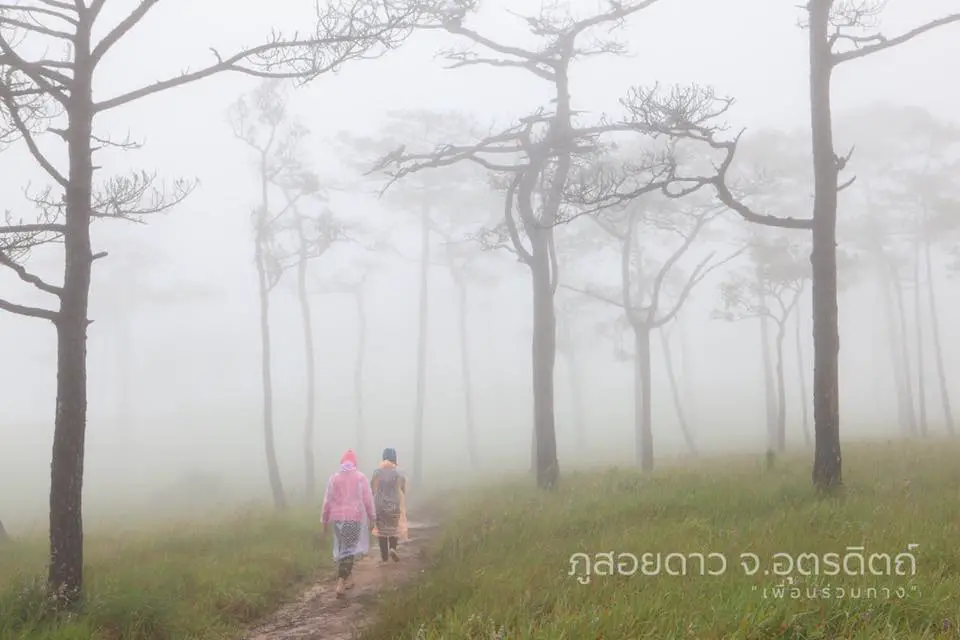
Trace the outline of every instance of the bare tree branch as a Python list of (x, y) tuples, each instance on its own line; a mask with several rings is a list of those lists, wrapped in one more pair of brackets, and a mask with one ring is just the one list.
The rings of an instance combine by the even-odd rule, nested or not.
[[(810, 266), (804, 255), (806, 249), (785, 237), (768, 238), (755, 235), (741, 250), (749, 252), (753, 265), (750, 270), (739, 274), (733, 274), (729, 280), (721, 285), (721, 289), (725, 310), (714, 315), (729, 321), (764, 317), (773, 319), (779, 327), (785, 323), (810, 277)], [(773, 300), (778, 308), (771, 309), (766, 300)]]
[(61, 224), (43, 223), (37, 223), (35, 224), (27, 224), (0, 226), (0, 235), (9, 234), (34, 233), (40, 233), (45, 232), (62, 234), (65, 230), (65, 226)]
[[(103, 112), (160, 92), (200, 80), (222, 72), (234, 72), (260, 78), (293, 79), (305, 82), (336, 69), (349, 60), (375, 58), (403, 42), (413, 29), (435, 23), (449, 3), (439, 0), (339, 0), (318, 9), (317, 26), (314, 36), (307, 38), (287, 38), (276, 32), (269, 41), (225, 57), (213, 50), (216, 62), (201, 69), (156, 82), (99, 102), (95, 106), (95, 112)], [(141, 19), (148, 8), (141, 5), (139, 14), (135, 11), (117, 29), (124, 30), (117, 35), (118, 39)], [(454, 3), (462, 11), (471, 10), (476, 0), (462, 0)], [(98, 47), (102, 56), (111, 44), (109, 34)], [(158, 0), (150, 0), (149, 4), (155, 4)]]
[(564, 283), (560, 283), (560, 287), (589, 297), (616, 307), (624, 310), (624, 303), (593, 289), (587, 288), (580, 288)]
[(623, 53), (622, 48), (609, 41), (597, 41), (593, 47), (576, 48), (576, 40), (586, 32), (605, 24), (611, 25), (610, 31), (629, 17), (654, 4), (659, 0), (636, 0), (623, 2), (607, 0), (608, 9), (585, 19), (576, 20), (568, 14), (563, 16), (551, 15), (549, 6), (544, 6), (538, 16), (516, 16), (525, 21), (530, 32), (544, 41), (540, 49), (535, 51), (500, 43), (471, 29), (464, 27), (461, 20), (453, 19), (443, 23), (442, 28), (450, 33), (461, 36), (495, 53), (517, 59), (509, 60), (494, 58), (482, 58), (470, 52), (446, 51), (440, 54), (453, 62), (452, 68), (474, 64), (483, 64), (502, 67), (519, 67), (553, 83), (572, 57), (609, 53)]
[[(100, 62), (104, 55), (138, 24), (139, 24), (150, 10), (157, 5), (160, 0), (140, 0), (135, 8), (108, 33), (93, 49), (90, 53), (92, 64), (96, 65)], [(105, 0), (96, 0), (98, 4), (95, 9), (98, 13)]]
[[(28, 150), (40, 167), (58, 183), (65, 188), (68, 183), (67, 178), (59, 171), (39, 149), (29, 123), (22, 113), (25, 108), (30, 114), (39, 113), (40, 107), (34, 104), (24, 104), (18, 100), (16, 95), (8, 82), (0, 81), (0, 102), (3, 106), (7, 116), (16, 131), (23, 140)], [(4, 38), (0, 34), (0, 43), (4, 42)], [(3, 65), (2, 60), (0, 60), (0, 69)]]
[(709, 255), (697, 265), (687, 282), (681, 291), (674, 305), (670, 311), (655, 322), (654, 326), (661, 327), (667, 324), (676, 318), (689, 295), (694, 287), (711, 273), (723, 266), (731, 262), (744, 253), (748, 248), (742, 247), (727, 256), (708, 265), (715, 255), (713, 252)]
[(836, 39), (843, 39), (854, 43), (856, 48), (841, 52), (834, 52), (832, 56), (832, 64), (836, 66), (842, 63), (858, 59), (892, 48), (910, 41), (919, 36), (934, 29), (954, 23), (960, 23), (960, 13), (955, 13), (929, 22), (892, 38), (888, 38), (879, 33), (874, 35), (858, 37), (852, 36), (844, 36)]
[[(63, 13), (54, 10), (41, 7), (33, 7), (16, 4), (4, 3), (0, 5), (0, 12), (4, 11), (13, 12), (21, 12), (28, 15), (36, 21), (36, 16), (45, 16), (55, 18), (73, 26), (77, 26), (77, 19)], [(75, 8), (67, 6), (67, 10), (75, 11)]]
[[(0, 67), (8, 67), (19, 71), (32, 81), (42, 93), (51, 97), (62, 105), (66, 105), (68, 101), (66, 90), (70, 84), (70, 79), (50, 69), (41, 63), (27, 61), (16, 52), (4, 34), (0, 33)], [(53, 85), (50, 76), (59, 81), (60, 87)], [(4, 26), (5, 20), (0, 14), (0, 27)]]
[[(734, 195), (727, 183), (727, 174), (733, 162), (742, 131), (731, 140), (721, 140), (717, 137), (727, 127), (713, 122), (731, 107), (734, 101), (729, 98), (718, 98), (712, 89), (693, 85), (684, 87), (675, 87), (669, 92), (662, 92), (656, 86), (649, 88), (635, 87), (622, 102), (631, 115), (630, 124), (637, 130), (656, 136), (664, 136), (701, 143), (723, 154), (722, 161), (713, 164), (714, 176), (679, 176), (662, 192), (669, 197), (683, 197), (703, 185), (712, 186), (721, 202), (748, 221), (767, 226), (796, 229), (812, 229), (812, 220), (777, 216), (755, 212)], [(679, 194), (669, 189), (675, 184), (685, 185)]]
[[(671, 253), (663, 263), (654, 278), (651, 286), (650, 313), (647, 320), (654, 325), (662, 324), (655, 316), (659, 308), (659, 301), (665, 278), (674, 266), (683, 256), (696, 240), (701, 230), (710, 222), (723, 212), (712, 209), (706, 209), (694, 217), (693, 226), (685, 233), (681, 233), (683, 240), (679, 246)], [(687, 297), (684, 291), (688, 291), (696, 282), (696, 274), (713, 258), (712, 254), (696, 267), (679, 299), (680, 304), (677, 309)]]
[(63, 290), (62, 287), (51, 285), (47, 283), (37, 276), (28, 272), (26, 268), (19, 264), (9, 257), (4, 251), (0, 250), (0, 265), (12, 270), (23, 281), (32, 285), (43, 292), (58, 296), (62, 295)]
[[(113, 219), (144, 223), (143, 217), (168, 211), (184, 201), (198, 185), (197, 181), (174, 180), (169, 188), (156, 185), (157, 174), (142, 171), (126, 175), (109, 177), (92, 194), (90, 217), (94, 219)], [(27, 198), (51, 218), (60, 219), (65, 213), (66, 202), (63, 196), (56, 198), (51, 187), (47, 187), (38, 194), (26, 194)]]
[(58, 318), (58, 313), (50, 310), (16, 304), (0, 298), (0, 310), (18, 315), (37, 318), (44, 319), (56, 322)]

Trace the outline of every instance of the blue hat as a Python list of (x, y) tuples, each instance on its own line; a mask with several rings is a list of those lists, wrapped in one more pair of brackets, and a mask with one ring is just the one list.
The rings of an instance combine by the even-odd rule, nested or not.
[(395, 449), (391, 448), (385, 448), (382, 455), (382, 460), (388, 460), (396, 465), (397, 461), (397, 455)]

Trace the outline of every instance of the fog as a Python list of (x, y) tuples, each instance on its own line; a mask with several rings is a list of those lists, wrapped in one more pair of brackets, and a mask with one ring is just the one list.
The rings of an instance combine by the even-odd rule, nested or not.
[[(232, 502), (269, 497), (262, 422), (259, 319), (251, 212), (259, 203), (255, 156), (232, 133), (226, 113), (238, 97), (258, 87), (257, 79), (228, 74), (152, 97), (98, 118), (99, 133), (144, 142), (142, 150), (102, 154), (105, 172), (155, 168), (163, 178), (197, 178), (200, 186), (182, 204), (142, 225), (108, 220), (93, 224), (94, 250), (110, 253), (94, 265), (88, 348), (89, 409), (85, 468), (85, 511), (94, 516), (127, 510), (149, 511), (171, 501)], [(416, 393), (418, 288), (418, 209), (374, 192), (383, 183), (361, 177), (355, 165), (363, 153), (345, 147), (342, 135), (381, 137), (391, 110), (412, 109), (465, 112), (483, 126), (508, 124), (548, 101), (550, 86), (521, 71), (484, 67), (447, 70), (434, 54), (455, 40), (450, 35), (422, 32), (382, 59), (352, 62), (290, 94), (290, 107), (311, 132), (307, 148), (311, 166), (330, 190), (330, 210), (384, 236), (409, 260), (384, 250), (364, 292), (368, 317), (363, 416), (366, 439), (359, 466), (372, 469), (383, 447), (396, 447), (402, 466), (411, 460)], [(614, 112), (627, 89), (635, 84), (699, 82), (737, 99), (725, 120), (750, 134), (776, 129), (796, 136), (799, 156), (810, 155), (806, 33), (798, 28), (796, 2), (763, 0), (670, 0), (638, 14), (623, 27), (630, 57), (601, 56), (575, 64), (572, 91), (575, 109)], [(477, 260), (492, 281), (468, 286), (470, 348), (480, 470), (470, 472), (458, 336), (456, 288), (446, 267), (431, 266), (423, 458), (426, 481), (529, 468), (532, 422), (530, 272), (506, 251), (490, 251)], [(715, 319), (725, 268), (700, 283), (680, 315), (688, 345), (680, 371), (690, 399), (690, 420), (700, 453), (765, 450), (765, 407), (757, 321), (727, 322)], [(56, 340), (50, 322), (3, 313), (0, 318), (0, 516), (11, 531), (45, 526), (55, 393)], [(243, 6), (210, 0), (162, 4), (106, 59), (94, 90), (108, 96), (207, 62), (211, 46), (226, 52), (261, 40), (270, 27), (292, 30), (313, 20), (311, 3), (288, 0)], [(833, 83), (839, 152), (856, 143), (849, 173), (862, 174), (888, 130), (839, 125), (851, 113), (875, 105), (922, 107), (940, 120), (960, 126), (960, 40), (955, 29), (945, 29), (838, 70)], [(601, 303), (579, 300), (570, 319), (583, 393), (587, 447), (578, 446), (567, 360), (558, 356), (556, 379), (557, 440), (561, 470), (589, 464), (633, 464), (633, 366), (617, 356), (608, 325), (618, 314)], [(309, 265), (317, 373), (316, 453), (318, 481), (323, 483), (345, 449), (357, 446), (354, 376), (359, 323), (351, 294), (323, 292), (343, 273), (353, 274), (370, 259), (356, 243), (338, 243)], [(898, 437), (896, 394), (875, 282), (867, 276), (853, 279), (841, 294), (841, 432), (844, 439)], [(305, 361), (293, 271), (289, 271), (271, 297), (276, 450), (284, 485), (290, 494), (302, 494)], [(653, 420), (658, 460), (686, 453), (660, 351), (654, 339)], [(48, 183), (20, 144), (0, 153), (0, 207), (28, 219), (24, 189)], [(945, 366), (956, 390), (960, 367), (958, 282), (938, 256), (939, 317)], [(955, 8), (950, 0), (891, 1), (881, 25), (896, 33)], [(523, 23), (492, 2), (470, 24), (505, 41), (524, 42)], [(789, 446), (803, 447), (794, 346), (785, 347)], [(601, 267), (599, 260), (570, 266), (570, 279), (618, 287), (617, 266)], [(0, 297), (31, 305), (43, 298), (11, 273), (1, 273)], [(62, 251), (43, 248), (30, 257), (31, 270), (59, 281)], [(809, 286), (800, 301), (809, 397), (812, 356)], [(870, 209), (858, 185), (841, 199), (840, 218)], [(927, 399), (931, 434), (945, 430), (933, 381)], [(437, 202), (432, 215), (438, 221), (477, 213)], [(489, 195), (489, 222), (502, 215), (502, 196)], [(746, 232), (748, 223), (730, 215), (722, 227)], [(510, 0), (509, 7), (519, 13), (535, 4)], [(925, 358), (929, 381), (936, 380), (933, 358)], [(440, 259), (443, 240), (433, 237), (434, 254)], [(561, 289), (557, 302), (578, 297)], [(131, 317), (126, 339), (122, 315)]]

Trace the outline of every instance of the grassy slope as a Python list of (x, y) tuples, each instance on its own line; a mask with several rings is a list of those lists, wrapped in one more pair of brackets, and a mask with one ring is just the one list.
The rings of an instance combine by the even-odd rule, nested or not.
[(329, 561), (329, 541), (324, 538), (316, 548), (317, 514), (292, 514), (279, 519), (268, 516), (250, 515), (216, 523), (197, 524), (177, 529), (122, 534), (113, 538), (96, 534), (88, 536), (86, 552), (86, 578), (88, 601), (83, 617), (57, 622), (44, 618), (43, 579), (46, 546), (42, 541), (22, 542), (0, 549), (0, 640), (193, 640), (236, 637), (239, 630), (276, 608), (294, 589)]
[[(615, 470), (567, 476), (560, 492), (546, 497), (527, 487), (528, 480), (460, 495), (461, 509), (450, 521), (434, 553), (437, 564), (422, 583), (389, 597), (368, 640), (493, 638), (501, 627), (508, 639), (668, 638), (951, 638), (960, 622), (960, 553), (956, 549), (960, 518), (960, 448), (952, 444), (890, 445), (847, 447), (845, 499), (819, 502), (810, 495), (808, 460), (791, 461), (771, 472), (762, 472), (756, 459), (704, 461), (697, 469), (667, 469), (649, 478)], [(84, 616), (65, 622), (43, 621), (42, 581), (45, 546), (41, 541), (17, 543), (0, 551), (0, 639), (37, 640), (193, 640), (236, 637), (239, 630), (270, 611), (329, 560), (328, 539), (316, 548), (316, 513), (272, 519), (268, 515), (107, 537), (91, 534), (87, 546), (89, 602)], [(843, 552), (846, 546), (863, 544), (868, 552), (899, 552), (910, 542), (920, 543), (918, 571), (912, 583), (900, 576), (857, 578), (858, 587), (918, 587), (904, 599), (828, 600), (763, 598), (762, 592), (779, 582), (774, 576), (745, 577), (738, 563), (740, 552), (751, 550), (767, 560), (776, 552)], [(731, 562), (725, 576), (598, 576), (584, 586), (568, 575), (571, 552), (723, 552)], [(825, 584), (840, 585), (841, 579), (820, 578)]]
[[(766, 473), (755, 459), (711, 461), (695, 469), (669, 469), (646, 479), (625, 470), (567, 475), (558, 494), (545, 497), (524, 485), (505, 487), (464, 504), (460, 513), (450, 520), (432, 558), (437, 564), (421, 583), (390, 596), (365, 640), (518, 638), (558, 639), (696, 639), (851, 638), (869, 640), (956, 637), (960, 618), (960, 537), (960, 446), (942, 443), (848, 446), (845, 462), (846, 496), (821, 502), (811, 494), (808, 459), (785, 461)], [(739, 565), (740, 552), (753, 551), (769, 566), (774, 553), (844, 553), (846, 546), (864, 545), (867, 553), (899, 553), (911, 542), (919, 544), (916, 576), (819, 577), (821, 586), (860, 587), (859, 598), (806, 598), (807, 579), (800, 599), (774, 598), (769, 589), (782, 580), (773, 575), (746, 576)], [(723, 552), (730, 564), (722, 576), (599, 576), (584, 586), (568, 575), (570, 554), (577, 552)], [(906, 598), (885, 597), (882, 588), (906, 588)], [(866, 586), (878, 588), (873, 598), (863, 598)]]

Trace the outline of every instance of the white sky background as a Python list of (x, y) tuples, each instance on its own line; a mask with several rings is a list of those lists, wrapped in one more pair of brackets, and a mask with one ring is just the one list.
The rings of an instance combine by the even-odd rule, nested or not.
[[(229, 479), (237, 487), (266, 488), (260, 418), (259, 340), (249, 212), (257, 197), (254, 168), (243, 144), (232, 138), (224, 113), (254, 79), (223, 75), (113, 111), (98, 121), (100, 134), (145, 141), (145, 149), (110, 158), (106, 170), (158, 169), (163, 177), (199, 177), (202, 186), (180, 207), (144, 226), (115, 223), (95, 225), (95, 248), (112, 254), (94, 267), (102, 281), (146, 249), (159, 253), (162, 265), (150, 276), (160, 283), (186, 282), (217, 292), (215, 301), (141, 306), (134, 332), (134, 370), (128, 383), (137, 418), (132, 425), (114, 423), (118, 384), (110, 342), (110, 318), (93, 313), (89, 350), (88, 496), (139, 495), (195, 469)], [(629, 85), (697, 81), (738, 99), (729, 119), (734, 126), (790, 128), (805, 126), (808, 117), (806, 33), (797, 28), (797, 0), (667, 0), (633, 18), (623, 33), (633, 52), (630, 58), (598, 58), (576, 67), (573, 90), (576, 109), (612, 112)], [(348, 64), (340, 74), (323, 77), (294, 95), (295, 109), (313, 132), (311, 151), (319, 172), (340, 172), (331, 139), (342, 130), (373, 136), (390, 108), (467, 110), (483, 122), (506, 123), (540, 105), (549, 87), (523, 71), (483, 68), (444, 71), (432, 55), (450, 37), (423, 33), (386, 59)], [(312, 3), (296, 0), (247, 3), (165, 2), (111, 53), (100, 72), (96, 91), (101, 98), (210, 62), (210, 46), (225, 52), (262, 41), (271, 27), (310, 29)], [(54, 395), (54, 332), (38, 320), (0, 315), (0, 516), (42, 512), (45, 506)], [(529, 278), (504, 255), (504, 271), (512, 275), (495, 289), (476, 290), (471, 298), (475, 389), (483, 458), (523, 462), (529, 456)], [(370, 286), (366, 414), (371, 451), (394, 445), (409, 462), (415, 399), (416, 266), (397, 260)], [(706, 284), (686, 323), (695, 345), (697, 431), (704, 449), (760, 440), (763, 432), (755, 326), (708, 322), (713, 295)], [(960, 27), (942, 29), (896, 50), (842, 66), (835, 76), (835, 109), (842, 110), (879, 101), (922, 106), (954, 122), (960, 112)], [(314, 298), (318, 369), (318, 472), (324, 476), (353, 442), (352, 370), (355, 332), (352, 302), (346, 296)], [(466, 460), (453, 287), (442, 269), (433, 270), (429, 383), (426, 432), (428, 465), (449, 468)], [(877, 391), (891, 395), (880, 331), (852, 329), (875, 320), (866, 294), (850, 294), (842, 302), (843, 413), (845, 434), (895, 433), (893, 402), (876, 403)], [(290, 286), (273, 302), (277, 439), (287, 488), (300, 490), (303, 375), (301, 332)], [(612, 361), (610, 343), (587, 327), (583, 333), (590, 436), (599, 453), (615, 455), (632, 447), (630, 366)], [(0, 155), (0, 208), (23, 208), (22, 186), (46, 181), (20, 148)], [(956, 8), (956, 0), (893, 0), (884, 18), (884, 31), (894, 33)], [(492, 5), (468, 24), (503, 41), (524, 42), (521, 22)], [(374, 225), (393, 225), (404, 216), (363, 195), (337, 196), (336, 204)], [(656, 384), (656, 439), (662, 454), (681, 449), (666, 388)], [(575, 454), (563, 368), (557, 370), (561, 466)], [(39, 300), (7, 275), (0, 277), (0, 296), (27, 304)], [(944, 328), (957, 321), (957, 293), (944, 289)], [(93, 289), (94, 302), (126, 299), (133, 293), (105, 286)], [(960, 363), (960, 343), (950, 336), (948, 363)], [(113, 0), (108, 4), (119, 16), (134, 3)], [(350, 252), (339, 249), (322, 260), (345, 260)], [(534, 3), (509, 2), (517, 12)]]

